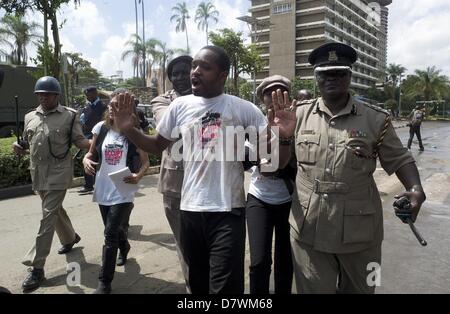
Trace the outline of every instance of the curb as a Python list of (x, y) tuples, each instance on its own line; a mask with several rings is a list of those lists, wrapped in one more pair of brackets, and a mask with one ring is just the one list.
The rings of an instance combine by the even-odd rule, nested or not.
[[(26, 196), (34, 194), (34, 192), (32, 189), (32, 185), (26, 185), (24, 186), (19, 186), (1, 189), (0, 190), (0, 200), (4, 200)], [(70, 188), (80, 187), (84, 185), (84, 177), (78, 177), (73, 179), (72, 183)], [(154, 167), (149, 167), (146, 172), (144, 176), (159, 174), (160, 170), (160, 166), (156, 166)]]

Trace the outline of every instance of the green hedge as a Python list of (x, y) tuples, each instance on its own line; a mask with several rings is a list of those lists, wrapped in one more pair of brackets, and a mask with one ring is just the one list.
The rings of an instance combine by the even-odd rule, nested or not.
[[(12, 143), (16, 141), (16, 138), (10, 137), (11, 138), (0, 139), (0, 188), (4, 188), (14, 186), (26, 185), (31, 183), (31, 177), (28, 169), (30, 160), (28, 155), (26, 156), (19, 157), (12, 152)], [(83, 176), (82, 158), (84, 157), (85, 153), (83, 150), (79, 155), (74, 164), (74, 176), (79, 177)], [(150, 166), (156, 166), (160, 164), (161, 158), (150, 153), (149, 155)], [(72, 147), (72, 156), (79, 150), (76, 147)]]

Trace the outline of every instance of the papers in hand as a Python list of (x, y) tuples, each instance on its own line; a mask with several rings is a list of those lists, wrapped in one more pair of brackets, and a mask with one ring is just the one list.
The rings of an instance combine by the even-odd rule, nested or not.
[(129, 184), (124, 182), (123, 180), (124, 178), (132, 175), (132, 174), (128, 167), (127, 167), (112, 173), (107, 174), (112, 181), (116, 187), (119, 193), (124, 197), (133, 196), (138, 190), (138, 185), (136, 184)]

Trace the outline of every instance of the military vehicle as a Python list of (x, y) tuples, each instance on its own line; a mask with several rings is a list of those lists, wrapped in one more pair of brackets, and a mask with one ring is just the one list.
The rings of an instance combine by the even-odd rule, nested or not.
[(24, 66), (17, 66), (6, 64), (0, 64), (0, 68), (4, 73), (4, 79), (2, 87), (0, 90), (0, 138), (8, 137), (16, 133), (16, 111), (15, 96), (18, 95), (19, 109), (19, 114), (20, 130), (24, 129), (23, 128), (24, 117), (26, 113), (37, 106), (37, 99), (33, 92), (36, 80), (31, 73), (37, 70), (36, 68)]

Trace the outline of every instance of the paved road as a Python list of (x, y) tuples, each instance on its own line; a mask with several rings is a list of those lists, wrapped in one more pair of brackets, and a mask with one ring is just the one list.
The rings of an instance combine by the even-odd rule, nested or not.
[[(428, 199), (416, 225), (430, 244), (425, 248), (420, 247), (408, 227), (395, 218), (391, 205), (394, 194), (402, 189), (395, 176), (387, 177), (381, 169), (375, 174), (385, 206), (385, 239), (383, 247), (383, 263), (381, 273), (381, 287), (378, 288), (377, 293), (450, 293), (450, 287), (450, 214), (449, 197), (450, 175), (450, 124), (440, 123), (425, 123), (424, 132), (425, 152), (419, 154), (417, 144), (412, 151), (417, 160)], [(157, 175), (145, 177), (131, 217), (130, 237), (132, 248), (129, 255), (129, 262), (125, 267), (119, 268), (113, 283), (114, 293), (184, 293), (184, 286), (176, 255), (173, 239), (162, 208), (162, 196), (156, 192)], [(62, 257), (56, 253), (59, 246), (56, 236), (46, 266), (46, 281), (43, 287), (33, 293), (91, 293), (96, 287), (100, 261), (103, 236), (103, 227), (97, 206), (91, 202), (91, 196), (78, 196), (75, 189), (69, 191), (64, 204), (77, 231), (83, 239), (70, 254)], [(20, 285), (26, 274), (26, 268), (19, 263), (32, 242), (37, 231), (40, 218), (40, 200), (36, 195), (14, 199), (0, 201), (0, 272), (0, 286), (4, 286), (16, 293), (21, 293)], [(71, 262), (79, 262), (81, 266), (81, 287), (67, 287), (66, 282), (66, 265)], [(407, 139), (407, 128), (401, 128), (397, 131), (405, 143)], [(246, 265), (247, 270), (249, 254), (247, 246)], [(248, 276), (246, 276), (246, 286), (248, 292)]]

